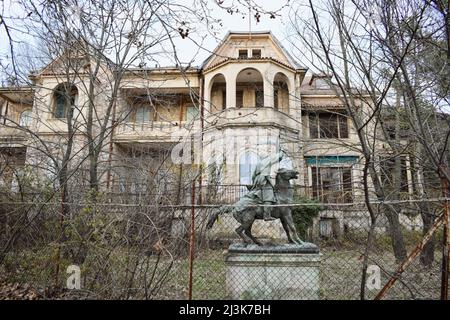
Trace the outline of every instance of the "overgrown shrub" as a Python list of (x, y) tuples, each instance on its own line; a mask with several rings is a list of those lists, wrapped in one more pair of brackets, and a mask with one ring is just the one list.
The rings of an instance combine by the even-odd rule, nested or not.
[(292, 212), (293, 218), (299, 235), (302, 239), (306, 238), (308, 230), (313, 224), (313, 219), (317, 217), (319, 213), (322, 209), (319, 203), (317, 201), (307, 198), (298, 196), (295, 197), (293, 202), (296, 204), (302, 204), (301, 206), (297, 206), (293, 207)]

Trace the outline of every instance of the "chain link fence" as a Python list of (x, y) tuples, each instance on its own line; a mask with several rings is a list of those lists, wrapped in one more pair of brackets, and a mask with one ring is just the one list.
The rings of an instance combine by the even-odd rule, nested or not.
[[(293, 220), (302, 240), (316, 244), (320, 250), (320, 254), (257, 252), (251, 257), (239, 255), (239, 250), (229, 250), (230, 246), (242, 242), (234, 231), (239, 225), (230, 212), (225, 212), (218, 217), (211, 230), (205, 226), (216, 211), (230, 206), (246, 192), (243, 186), (218, 186), (212, 191), (206, 187), (185, 188), (175, 201), (175, 195), (167, 191), (159, 195), (140, 194), (126, 195), (107, 194), (95, 201), (89, 201), (85, 198), (67, 203), (44, 201), (42, 196), (27, 194), (21, 201), (3, 196), (0, 216), (1, 252), (0, 275), (6, 276), (10, 281), (25, 282), (38, 287), (66, 287), (68, 265), (78, 265), (81, 271), (81, 289), (70, 291), (70, 298), (163, 299), (254, 299), (374, 299), (393, 276), (397, 280), (386, 292), (383, 299), (440, 299), (442, 291), (444, 199), (426, 200), (432, 216), (432, 223), (425, 226), (419, 208), (422, 202), (402, 200), (394, 205), (398, 210), (394, 220), (387, 212), (392, 209), (393, 203), (373, 203), (377, 216), (373, 219), (363, 203), (326, 203), (308, 200), (303, 189), (299, 191), (297, 201), (292, 207)], [(286, 233), (280, 221), (256, 220), (252, 229), (253, 235), (268, 246), (287, 243)], [(416, 249), (436, 221), (435, 231), (423, 250)], [(399, 268), (411, 253), (417, 253), (403, 271)], [(65, 206), (68, 214), (63, 216), (61, 206)], [(272, 254), (276, 259), (265, 259)]]

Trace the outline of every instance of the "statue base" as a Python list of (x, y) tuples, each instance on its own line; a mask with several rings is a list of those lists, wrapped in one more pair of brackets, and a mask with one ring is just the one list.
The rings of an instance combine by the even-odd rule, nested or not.
[(321, 255), (317, 246), (311, 243), (298, 244), (266, 245), (262, 246), (239, 244), (235, 243), (230, 245), (225, 258), (227, 295), (231, 299), (252, 299), (315, 300), (319, 299), (320, 279), (320, 269)]

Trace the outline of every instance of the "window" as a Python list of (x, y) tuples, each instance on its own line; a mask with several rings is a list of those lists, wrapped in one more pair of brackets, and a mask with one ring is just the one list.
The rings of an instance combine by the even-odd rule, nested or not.
[(274, 91), (274, 108), (278, 110), (279, 106), (278, 101), (279, 91), (280, 90), (276, 89)]
[(236, 105), (238, 108), (242, 108), (243, 106), (243, 92), (242, 90), (238, 90), (237, 92), (236, 90)]
[(186, 110), (187, 110), (186, 115), (186, 120), (187, 122), (191, 122), (197, 120), (199, 117), (199, 112), (198, 108), (197, 108), (193, 105), (189, 105)]
[(312, 171), (312, 187), (313, 197), (324, 203), (352, 203), (352, 182), (351, 167), (311, 167)]
[(66, 118), (69, 107), (70, 106), (74, 104), (74, 98), (72, 97), (68, 98), (71, 100), (67, 101), (68, 100), (64, 94), (60, 93), (56, 93), (56, 98), (55, 96), (56, 103), (54, 115), (55, 118)]
[(240, 184), (245, 185), (252, 185), (252, 175), (257, 163), (259, 162), (259, 158), (255, 153), (251, 152), (246, 152), (240, 156), (239, 169)]
[(252, 57), (255, 58), (261, 58), (261, 50), (259, 49), (253, 49), (252, 52)]
[[(406, 156), (399, 156), (397, 159), (398, 163), (396, 163), (396, 158), (388, 157), (380, 157), (380, 176), (382, 181), (382, 185), (387, 189), (398, 191), (405, 193), (409, 193), (408, 184), (407, 165), (406, 160)], [(396, 170), (397, 164), (399, 171), (396, 175)]]
[(310, 138), (320, 138), (324, 139), (331, 138), (348, 138), (348, 124), (347, 117), (341, 113), (322, 112), (320, 113), (311, 113), (309, 116), (309, 122)]
[(30, 110), (26, 110), (21, 113), (19, 121), (20, 126), (26, 127), (30, 127), (32, 120), (32, 111)]
[(263, 107), (264, 105), (264, 94), (262, 90), (255, 89), (255, 95), (256, 107)]
[(321, 237), (328, 238), (332, 238), (333, 234), (333, 221), (334, 219), (325, 218), (321, 218), (319, 221), (319, 233)]
[(324, 79), (323, 79), (320, 78), (315, 80), (316, 89), (330, 89), (330, 86), (328, 82)]
[(238, 55), (239, 59), (247, 59), (248, 57), (248, 50), (239, 50)]
[(222, 110), (225, 110), (226, 108), (226, 90), (223, 90), (222, 93)]
[(69, 111), (72, 111), (72, 108), (75, 104), (76, 99), (78, 91), (76, 87), (72, 85), (68, 88), (66, 83), (57, 87), (54, 94), (54, 109), (53, 116), (58, 119), (67, 118)]
[(150, 109), (147, 107), (141, 106), (143, 107), (138, 107), (135, 112), (135, 122), (138, 123), (149, 123), (150, 121)]

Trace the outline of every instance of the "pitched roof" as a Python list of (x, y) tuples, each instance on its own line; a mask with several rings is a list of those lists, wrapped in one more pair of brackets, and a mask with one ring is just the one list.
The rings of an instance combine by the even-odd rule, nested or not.
[(309, 69), (299, 64), (297, 60), (292, 57), (292, 56), (281, 43), (278, 38), (275, 37), (271, 31), (254, 31), (250, 32), (246, 31), (228, 31), (222, 40), (216, 47), (205, 61), (202, 63), (201, 68), (203, 69), (212, 58), (216, 56), (217, 52), (228, 40), (231, 36), (236, 35), (267, 35), (273, 40), (275, 44), (285, 56), (287, 60), (291, 66), (290, 67), (297, 69)]

